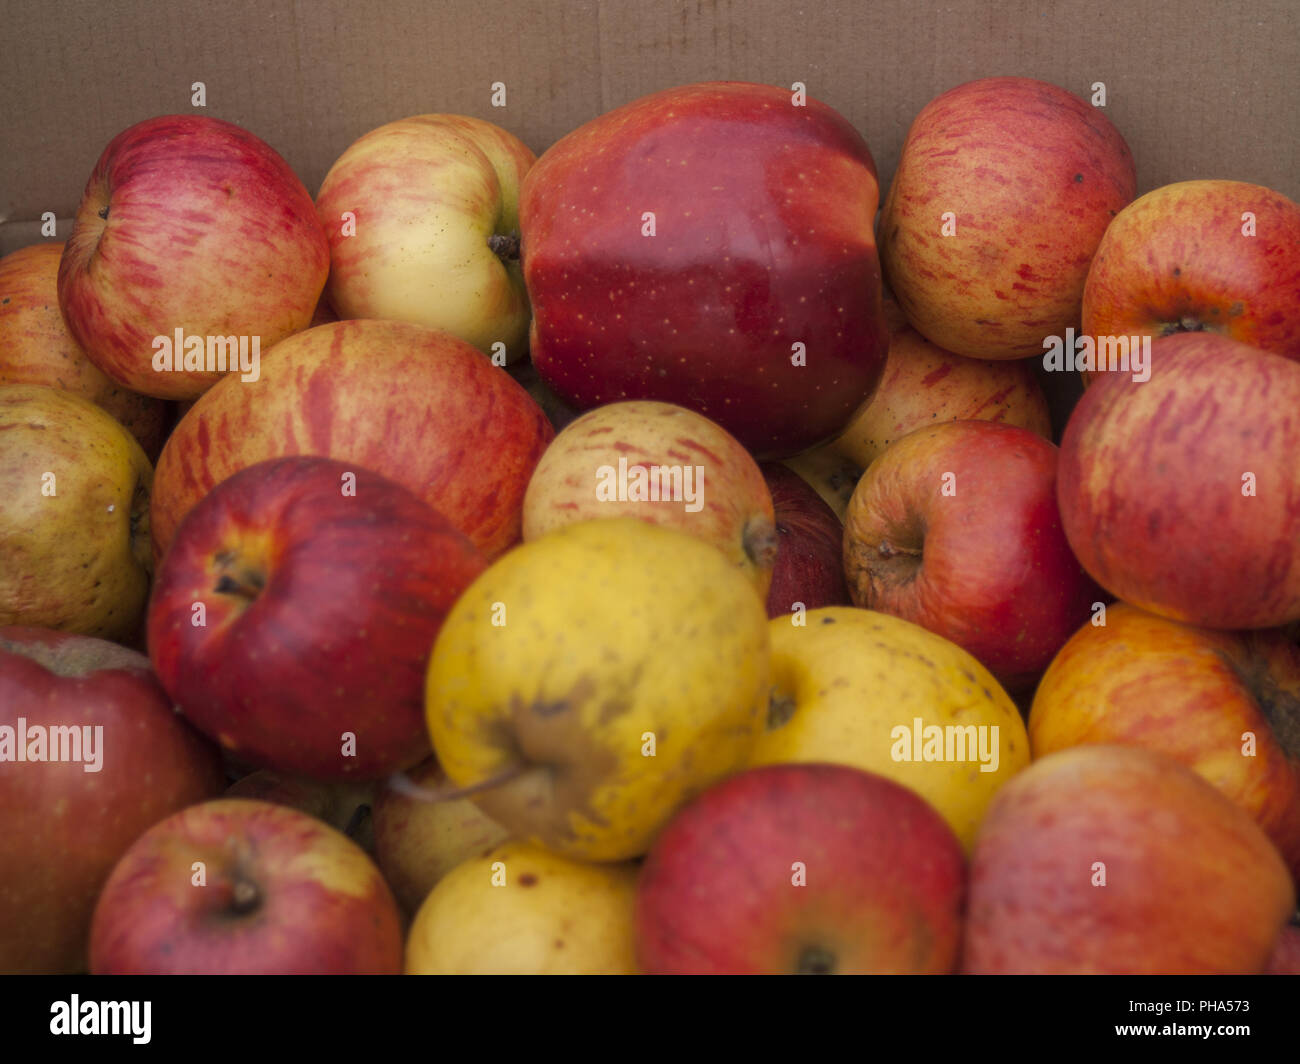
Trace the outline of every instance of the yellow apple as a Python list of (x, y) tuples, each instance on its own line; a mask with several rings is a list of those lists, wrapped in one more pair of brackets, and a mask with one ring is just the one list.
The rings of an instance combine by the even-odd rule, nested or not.
[(448, 615), (433, 648), (428, 671), (427, 718), (434, 750), (451, 783), (461, 787), (488, 785), (473, 797), (512, 837), (540, 843), (558, 854), (594, 861), (620, 861), (646, 852), (656, 833), (686, 799), (742, 766), (762, 725), (769, 698), (769, 646), (765, 605), (748, 578), (715, 548), (685, 533), (629, 517), (572, 524), (506, 553), (472, 583)]
[(405, 965), (406, 974), (604, 975), (636, 973), (634, 923), (636, 866), (630, 863), (591, 865), (560, 857), (533, 845), (511, 841), (457, 866), (440, 881), (421, 905), (408, 934)]
[(1029, 763), (1029, 744), (1024, 724), (1010, 696), (977, 660), (957, 645), (910, 622), (877, 612), (847, 607), (830, 607), (799, 614), (771, 620), (773, 693), (765, 731), (752, 749), (752, 765), (798, 762), (834, 762), (876, 773), (906, 786), (927, 800), (946, 820), (969, 853), (984, 812), (1000, 786)]
[(152, 469), (138, 442), (116, 420), (86, 399), (44, 385), (0, 384), (0, 624), (52, 628), (114, 640), (128, 639), (136, 633), (146, 601), (152, 568), (148, 517)]
[(519, 261), (518, 220), (519, 186), (536, 157), (513, 135), (487, 121), (458, 115), (426, 114), (391, 122), (366, 134), (347, 148), (326, 175), (317, 198), (317, 210), (330, 242), (329, 300), (340, 318), (389, 318), (445, 330), (491, 355), (494, 343), (504, 344), (505, 361), (512, 362), (525, 352), (530, 313)]

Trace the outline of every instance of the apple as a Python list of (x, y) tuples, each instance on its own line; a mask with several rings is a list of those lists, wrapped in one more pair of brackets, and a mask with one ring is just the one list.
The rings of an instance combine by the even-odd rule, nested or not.
[(751, 581), (718, 550), (690, 535), (633, 518), (619, 517), (571, 524), (508, 552), (471, 584), (450, 612), (430, 655), (426, 700), (427, 721), (435, 753), (453, 786), (469, 789), (480, 808), (518, 840), (536, 843), (562, 856), (591, 861), (619, 861), (643, 854), (674, 810), (698, 791), (740, 767), (761, 728), (769, 699), (769, 641), (765, 608)]
[(368, 853), (374, 852), (374, 843), (370, 812), (375, 799), (376, 786), (369, 782), (327, 783), (265, 769), (258, 769), (238, 779), (225, 790), (224, 797), (253, 799), (289, 806), (311, 815), (344, 833)]
[(514, 362), (525, 350), (530, 310), (518, 260), (518, 189), (535, 156), (521, 141), (500, 127), (477, 118), (445, 114), (424, 114), (391, 122), (369, 132), (349, 146), (326, 174), (315, 204), (330, 245), (329, 296), (341, 318), (385, 318), (447, 330), (489, 355), (497, 343), (505, 360)]
[(1282, 930), (1265, 970), (1265, 974), (1284, 975), (1300, 975), (1300, 924), (1294, 920)]
[(1061, 440), (1058, 494), (1063, 528), (1075, 555), (1095, 580), (1122, 600), (1164, 617), (1215, 629), (1271, 628), (1300, 618), (1300, 469), (1291, 457), (1300, 445), (1300, 424), (1291, 413), (1300, 407), (1300, 364), (1210, 332), (1176, 334), (1153, 342), (1150, 380), (1140, 384), (1127, 375), (1100, 373), (1073, 410)]
[(71, 335), (59, 309), (57, 286), (58, 269), (64, 243), (52, 242), (21, 248), (0, 259), (0, 384), (17, 383), (39, 384), (63, 388), (97, 404), (132, 433), (151, 462), (156, 460), (171, 422), (167, 402), (130, 392), (105, 375), (89, 359)]
[(713, 786), (675, 816), (657, 838), (641, 870), (635, 899), (638, 961), (647, 974), (944, 974), (957, 968), (967, 864), (954, 833), (930, 805), (907, 789), (877, 775), (838, 765), (812, 764), (759, 767)]
[(1000, 791), (983, 822), (972, 859), (962, 969), (965, 974), (1256, 974), (1263, 971), (1281, 929), (1296, 907), (1292, 882), (1281, 857), (1254, 821), (1202, 778), (1167, 756), (1136, 747), (1088, 744), (1038, 759)]
[(1061, 649), (1039, 683), (1027, 723), (1034, 758), (1083, 743), (1109, 743), (1140, 746), (1163, 753), (1194, 770), (1252, 816), (1277, 847), (1300, 883), (1300, 650), (1279, 631), (1220, 632), (1156, 617), (1121, 602), (1107, 608), (1103, 624), (1086, 623)]
[(628, 861), (597, 866), (560, 857), (536, 846), (511, 840), (463, 862), (438, 882), (421, 905), (409, 931), (404, 972), (419, 975), (603, 975), (636, 974), (634, 924), (637, 868)]
[(0, 624), (54, 628), (116, 640), (128, 639), (138, 630), (145, 607), (151, 570), (148, 514), (152, 468), (135, 438), (99, 406), (65, 390), (35, 384), (0, 384)]
[(547, 150), (524, 179), (520, 210), (523, 272), (533, 307), (530, 350), (539, 374), (563, 399), (582, 409), (622, 399), (656, 399), (688, 407), (720, 424), (759, 457), (786, 457), (838, 434), (880, 377), (887, 346), (873, 227), (879, 193), (875, 165), (865, 141), (842, 116), (822, 102), (772, 86), (716, 81), (670, 89), (637, 99), (578, 128)]
[(778, 547), (771, 494), (756, 462), (734, 437), (704, 416), (674, 404), (652, 401), (610, 403), (584, 414), (560, 431), (543, 455), (529, 483), (523, 506), (523, 538), (528, 542), (574, 522), (625, 515), (683, 531), (717, 547), (752, 582), (762, 597), (767, 595)]
[(1089, 271), (1082, 304), (1082, 333), (1095, 337), (1162, 337), (1185, 331), (1207, 331), (1300, 361), (1300, 206), (1272, 189), (1239, 181), (1195, 180), (1165, 185), (1147, 193), (1122, 210), (1105, 233)]
[[(167, 115), (137, 123), (116, 136), (103, 151), (87, 183), (59, 269), (58, 300), (71, 333), (97, 367), (119, 383), (142, 394), (173, 399), (194, 398), (230, 373), (230, 339), (242, 350), (236, 379), (249, 372), (255, 340), (261, 353), (309, 323), (329, 272), (329, 248), (308, 192), (283, 158), (261, 139), (232, 123), (200, 115)], [(188, 341), (201, 340), (201, 359)]]
[(296, 456), (254, 464), (217, 485), (184, 519), (158, 573), (148, 619), (148, 646), (161, 682), (190, 721), (240, 759), (255, 765), (322, 780), (373, 779), (417, 763), (430, 753), (423, 723), (423, 678), (429, 652), (448, 608), (487, 564), (477, 549), (439, 514), (409, 490), (369, 470), (329, 459)]
[(96, 898), (115, 863), (141, 833), (176, 810), (219, 794), (224, 783), (218, 751), (177, 716), (143, 655), (104, 640), (31, 627), (0, 627), (0, 809), (5, 810), (0, 839), (0, 972), (57, 974), (84, 971), (91, 918)]
[(95, 907), (90, 940), (90, 972), (96, 975), (165, 974), (399, 974), (402, 962), (402, 929), (397, 906), (379, 871), (359, 847), (333, 828), (298, 810), (269, 802), (228, 798), (206, 802), (178, 812), (145, 832), (117, 863)]
[(976, 829), (997, 789), (1029, 763), (1030, 750), (1024, 724), (1015, 704), (990, 673), (965, 650), (926, 629), (890, 615), (848, 607), (829, 607), (770, 621), (772, 682), (764, 729), (753, 746), (747, 765), (831, 762), (878, 774), (913, 790), (943, 816), (964, 847), (973, 845)]
[(778, 543), (771, 584), (766, 601), (769, 618), (792, 613), (799, 602), (806, 609), (850, 604), (842, 563), (842, 525), (835, 513), (800, 476), (780, 463), (765, 463), (760, 467), (772, 499)]
[(949, 422), (914, 431), (891, 445), (857, 484), (845, 523), (844, 566), (854, 605), (894, 614), (936, 632), (972, 653), (1008, 688), (1030, 683), (1087, 616), (1099, 594), (1071, 552), (1062, 529), (1056, 501), (1057, 448), (1030, 430), (995, 422), (970, 420)]
[(1099, 108), (1048, 82), (1022, 77), (988, 77), (961, 84), (934, 99), (921, 110), (909, 129), (879, 223), (882, 264), (891, 289), (911, 324), (933, 343), (956, 354), (983, 359), (1017, 359), (1044, 354), (1043, 339), (1078, 324), (1088, 267), (1110, 221), (1135, 197), (1136, 176), (1133, 158), (1122, 136)]
[(218, 482), (257, 461), (293, 454), (313, 454), (359, 464), (411, 488), (493, 558), (520, 539), (522, 502), (527, 483), (553, 432), (542, 411), (519, 385), (481, 353), (444, 332), (399, 322), (353, 319), (318, 327), (289, 338), (264, 362), (260, 380), (249, 385), (232, 376), (205, 394), (175, 428), (159, 460), (152, 513), (154, 554), (160, 558), (184, 515)]
[(445, 774), (432, 757), (409, 771), (405, 780), (393, 779), (386, 785), (376, 785), (372, 817), (375, 859), (405, 913), (415, 913), (436, 884), (461, 862), (486, 852), (506, 839), (508, 832), (486, 815), (471, 798), (435, 801), (422, 800), (421, 791), (443, 792), (448, 786)]

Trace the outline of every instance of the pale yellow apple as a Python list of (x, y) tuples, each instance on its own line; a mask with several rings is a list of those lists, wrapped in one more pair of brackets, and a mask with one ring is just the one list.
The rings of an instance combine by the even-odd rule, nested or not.
[[(773, 689), (766, 730), (752, 749), (752, 765), (825, 761), (848, 765), (890, 778), (922, 796), (942, 815), (969, 852), (982, 816), (999, 787), (1029, 763), (1029, 744), (1024, 723), (1010, 696), (977, 660), (955, 644), (912, 623), (885, 614), (848, 607), (828, 607), (807, 612), (801, 626), (798, 614), (771, 620)], [(942, 729), (943, 748), (928, 745), (937, 734)]]
[(763, 724), (769, 697), (769, 640), (765, 605), (746, 576), (717, 549), (691, 536), (630, 517), (572, 524), (506, 553), (469, 586), (448, 615), (430, 656), (427, 690), (427, 717), (434, 751), (452, 783), (460, 787), (501, 781), (473, 795), (480, 806), (515, 838), (538, 842), (555, 852), (585, 860), (614, 861), (640, 855), (683, 801), (743, 765)]
[(325, 176), (315, 205), (330, 242), (329, 300), (340, 318), (388, 318), (446, 330), (490, 355), (500, 343), (507, 363), (521, 357), (526, 349), (530, 312), (518, 256), (518, 186), (536, 158), (515, 136), (487, 121), (459, 115), (425, 114), (394, 121), (369, 132), (348, 147)]
[(523, 505), (523, 537), (527, 542), (571, 523), (625, 515), (683, 531), (715, 546), (752, 581), (761, 596), (768, 595), (778, 544), (771, 494), (755, 459), (728, 431), (702, 415), (670, 403), (654, 401), (627, 401), (600, 406), (567, 425), (546, 449), (529, 483)]
[(152, 568), (148, 517), (152, 469), (137, 440), (121, 425), (95, 404), (65, 391), (41, 385), (0, 385), (0, 626), (21, 625), (51, 628), (115, 640), (134, 636), (145, 608)]
[(604, 975), (636, 974), (634, 921), (637, 868), (631, 862), (593, 865), (562, 858), (534, 845), (511, 841), (457, 866), (438, 883), (419, 909), (408, 934), (405, 965), (406, 974)]

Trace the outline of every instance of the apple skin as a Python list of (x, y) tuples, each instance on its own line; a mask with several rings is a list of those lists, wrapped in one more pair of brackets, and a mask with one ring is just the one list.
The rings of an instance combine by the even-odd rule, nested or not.
[[(1164, 755), (1136, 747), (1086, 744), (1037, 760), (1000, 790), (981, 827), (972, 859), (962, 970), (967, 974), (1260, 974), (1277, 938), (1295, 908), (1294, 886), (1280, 855), (1254, 821), (1198, 775)], [(1095, 885), (1099, 861), (1105, 866), (1105, 885)]]
[[(636, 922), (639, 966), (648, 974), (946, 974), (957, 968), (967, 864), (958, 841), (944, 820), (916, 794), (882, 777), (840, 765), (802, 764), (754, 768), (711, 787), (678, 813), (662, 831), (642, 866), (637, 891)], [(801, 864), (807, 884), (793, 885)]]
[(57, 286), (58, 271), (64, 243), (54, 242), (23, 247), (0, 259), (0, 383), (27, 383), (60, 387), (99, 405), (134, 436), (151, 462), (156, 461), (171, 423), (171, 411), (167, 402), (128, 391), (105, 375), (89, 359), (71, 335), (59, 309)]
[(1300, 975), (1300, 924), (1292, 922), (1283, 929), (1276, 943), (1264, 974), (1281, 975)]
[[(760, 458), (792, 456), (837, 434), (877, 384), (887, 351), (873, 223), (879, 194), (876, 169), (867, 145), (843, 116), (813, 98), (796, 107), (788, 90), (740, 82), (711, 82), (670, 89), (635, 100), (576, 129), (545, 152), (524, 180), (520, 213), (524, 278), (534, 307), (529, 346), (538, 372), (562, 399), (582, 409), (621, 399), (656, 399), (688, 407), (722, 425)], [(642, 236), (643, 213), (655, 214), (655, 236)], [(796, 364), (795, 343), (804, 344), (804, 365)]]
[[(1126, 374), (1103, 373), (1088, 387), (1071, 414), (1061, 441), (1058, 492), (1063, 529), (1076, 556), (1095, 580), (1120, 599), (1161, 616), (1215, 629), (1267, 628), (1300, 618), (1300, 471), (1292, 457), (1300, 447), (1300, 426), (1292, 412), (1300, 408), (1300, 364), (1209, 332), (1175, 334), (1152, 342), (1150, 380), (1137, 384)], [(1254, 475), (1257, 495), (1244, 495), (1246, 472)]]
[[(323, 781), (372, 779), (416, 764), (430, 753), (423, 721), (424, 669), (445, 615), (460, 594), (487, 565), (479, 551), (444, 518), (407, 489), (373, 472), (328, 459), (297, 456), (255, 464), (217, 485), (183, 521), (157, 575), (148, 617), (148, 646), (161, 682), (190, 721), (242, 761)], [(194, 604), (205, 604), (205, 624), (194, 625)], [(347, 474), (355, 476), (355, 497), (342, 493)], [(354, 750), (345, 751), (344, 733), (355, 736)]]
[(8, 811), (0, 840), (0, 972), (56, 974), (84, 971), (91, 918), (96, 899), (115, 863), (142, 832), (175, 811), (219, 794), (225, 782), (217, 749), (178, 717), (143, 655), (104, 640), (28, 627), (0, 627), (0, 723), (13, 727), (21, 716), (32, 726), (102, 726), (101, 769), (86, 773), (84, 764), (63, 762), (5, 763), (0, 768), (0, 807)]
[[(359, 847), (331, 827), (294, 808), (248, 799), (220, 799), (187, 808), (151, 828), (136, 841), (114, 868), (95, 909), (90, 940), (91, 974), (399, 974), (402, 968), (402, 927), (396, 904), (379, 871)], [(203, 862), (206, 884), (194, 885), (194, 862)]]
[[(508, 363), (525, 353), (530, 310), (517, 254), (519, 186), (536, 156), (516, 137), (490, 122), (458, 115), (424, 114), (390, 122), (362, 136), (345, 150), (324, 178), (315, 206), (330, 243), (329, 296), (341, 318), (385, 318), (445, 329), (489, 355), (495, 342), (503, 343)], [(512, 237), (513, 253), (495, 253), (488, 240)], [(346, 211), (355, 216), (346, 236), (341, 219)]]
[[(1016, 359), (1043, 355), (1043, 339), (1078, 323), (1088, 267), (1110, 221), (1132, 200), (1136, 190), (1135, 164), (1126, 143), (1102, 111), (1054, 84), (1022, 77), (989, 77), (959, 85), (929, 102), (911, 124), (880, 220), (881, 259), (890, 288), (913, 326), (932, 342), (957, 354), (980, 359)], [(945, 212), (955, 214), (955, 235), (942, 235)]]
[[(1107, 229), (1088, 273), (1082, 304), (1082, 333), (1093, 336), (1166, 336), (1182, 331), (1208, 331), (1300, 361), (1300, 205), (1263, 186), (1228, 180), (1193, 180), (1166, 185), (1150, 191), (1122, 210)], [(1255, 214), (1256, 236), (1243, 236), (1243, 213)]]
[(258, 769), (233, 782), (224, 792), (225, 797), (247, 798), (289, 806), (319, 819), (345, 834), (369, 854), (375, 849), (369, 812), (375, 799), (376, 784), (368, 782), (326, 783), (267, 769)]
[(791, 613), (796, 602), (801, 602), (806, 610), (829, 606), (851, 605), (842, 565), (842, 524), (834, 512), (801, 476), (779, 463), (764, 463), (760, 468), (771, 495), (774, 510), (778, 547), (766, 603), (769, 619)]
[(104, 150), (87, 183), (59, 269), (58, 300), (71, 333), (97, 367), (119, 383), (142, 394), (171, 399), (195, 398), (222, 378), (223, 372), (154, 370), (153, 339), (183, 328), (185, 335), (260, 336), (261, 353), (309, 323), (329, 271), (329, 248), (309, 193), (283, 158), (261, 139), (232, 123), (199, 115), (167, 115), (143, 121), (118, 134)]
[(474, 348), (443, 332), (399, 322), (354, 319), (317, 327), (290, 338), (263, 359), (260, 380), (247, 384), (232, 376), (206, 393), (174, 429), (159, 459), (151, 513), (154, 556), (160, 559), (183, 516), (218, 482), (254, 462), (285, 455), (314, 454), (359, 464), (412, 489), (446, 517), (492, 559), (520, 540), (523, 498), (529, 478), (554, 433), (543, 412), (522, 387)]
[[(1286, 860), (1296, 881), (1300, 883), (1300, 651), (1280, 631), (1224, 632), (1194, 627), (1153, 616), (1121, 602), (1107, 607), (1104, 625), (1085, 624), (1060, 650), (1037, 687), (1029, 717), (1029, 735), (1034, 759), (1082, 743), (1109, 743), (1140, 746), (1169, 756), (1194, 770), (1255, 819)], [(1244, 732), (1255, 735), (1255, 754), (1242, 755)]]
[[(654, 401), (614, 402), (587, 412), (560, 431), (543, 455), (529, 483), (523, 508), (523, 537), (526, 542), (578, 521), (626, 516), (677, 529), (713, 545), (752, 581), (761, 596), (767, 596), (778, 548), (771, 494), (757, 463), (735, 438), (710, 419), (677, 405)], [(684, 467), (691, 470), (692, 491), (687, 491), (684, 472), (680, 495), (671, 500), (612, 499), (599, 495), (600, 469), (617, 470), (622, 460), (630, 467)]]
[[(845, 522), (844, 563), (850, 594), (857, 606), (889, 613), (924, 626), (965, 648), (1010, 689), (1032, 681), (1085, 618), (1100, 594), (1074, 557), (1062, 531), (1056, 498), (1057, 449), (1048, 441), (1026, 429), (988, 421), (954, 421), (915, 431), (896, 442), (866, 472), (856, 487)], [(946, 474), (953, 474), (954, 495), (941, 495)]]

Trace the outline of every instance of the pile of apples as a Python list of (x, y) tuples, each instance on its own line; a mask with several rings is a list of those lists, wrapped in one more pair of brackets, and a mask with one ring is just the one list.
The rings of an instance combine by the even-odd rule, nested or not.
[[(342, 153), (314, 199), (276, 151), (237, 125), (191, 114), (141, 121), (108, 144), (89, 179), (68, 240), (21, 249), (0, 261), (0, 971), (114, 973), (1162, 973), (1300, 971), (1300, 645), (1300, 206), (1256, 184), (1198, 179), (1136, 195), (1134, 157), (1102, 109), (1041, 81), (999, 76), (952, 88), (916, 116), (883, 205), (870, 149), (845, 118), (801, 90), (712, 82), (658, 92), (587, 123), (537, 157), (511, 134), (478, 118), (423, 114), (374, 129)], [(1057, 342), (1089, 382), (1056, 443), (1033, 360)]]

